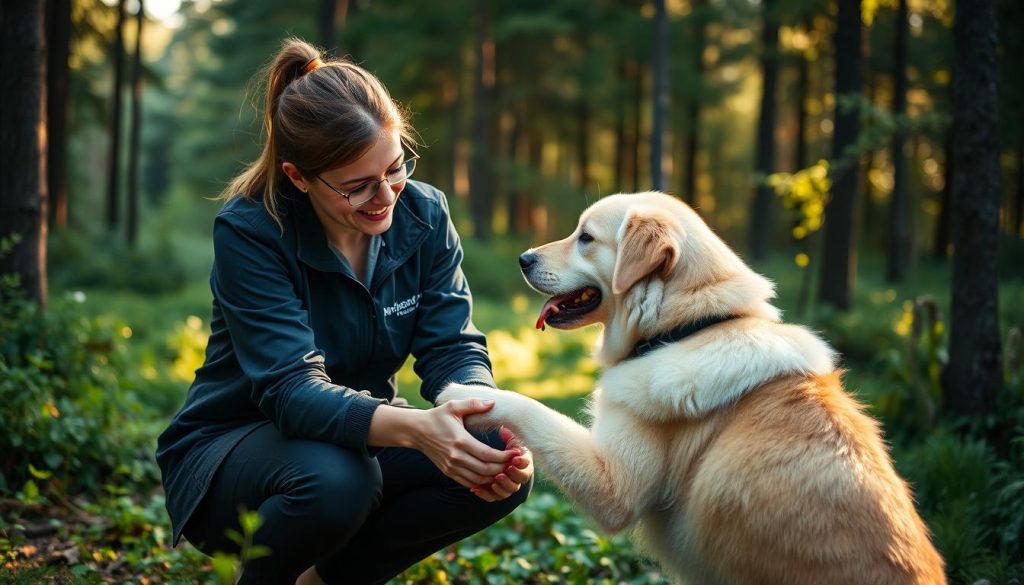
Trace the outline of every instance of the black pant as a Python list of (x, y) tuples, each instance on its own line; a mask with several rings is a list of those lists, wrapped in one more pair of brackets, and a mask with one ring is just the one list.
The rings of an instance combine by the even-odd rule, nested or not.
[[(230, 528), (239, 531), (238, 509), (258, 510), (263, 522), (254, 535), (253, 544), (269, 547), (270, 556), (247, 561), (241, 583), (292, 585), (300, 573), (315, 564), (319, 575), (329, 584), (383, 583), (430, 554), (498, 521), (526, 499), (530, 485), (503, 501), (488, 503), (440, 472), (434, 464), (418, 450), (385, 447), (372, 459), (345, 448), (317, 441), (287, 439), (270, 423), (252, 432), (232, 450), (216, 474), (206, 496), (183, 530), (187, 539), (208, 555), (220, 551), (238, 554), (238, 546), (225, 535)], [(506, 448), (496, 432), (477, 437), (497, 449)]]

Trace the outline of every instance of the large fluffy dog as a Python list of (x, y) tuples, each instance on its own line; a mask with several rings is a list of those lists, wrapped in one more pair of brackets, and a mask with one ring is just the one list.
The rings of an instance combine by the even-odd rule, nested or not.
[(609, 532), (634, 526), (638, 545), (681, 581), (698, 584), (944, 584), (944, 567), (914, 506), (906, 485), (895, 473), (876, 422), (843, 390), (832, 349), (804, 327), (780, 323), (780, 312), (768, 302), (774, 295), (773, 285), (742, 262), (687, 205), (663, 193), (606, 196), (589, 208), (570, 237), (525, 252), (519, 260), (529, 285), (553, 298), (544, 305), (540, 321), (564, 330), (598, 322), (605, 325), (597, 357), (605, 369), (593, 396), (589, 429), (527, 397), (510, 392), (454, 385), (444, 391), (440, 400), (474, 397), (495, 399), (492, 411), (466, 420), (471, 427), (506, 425), (532, 450), (539, 465), (573, 501)]

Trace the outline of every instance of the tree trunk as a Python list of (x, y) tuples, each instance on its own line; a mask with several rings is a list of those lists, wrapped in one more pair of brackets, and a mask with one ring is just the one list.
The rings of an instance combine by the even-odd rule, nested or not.
[(1013, 217), (1013, 228), (1012, 232), (1020, 236), (1024, 236), (1024, 138), (1018, 146), (1017, 155), (1017, 171), (1016, 198), (1015, 213)]
[(66, 228), (68, 220), (68, 208), (66, 180), (67, 110), (70, 71), (68, 61), (70, 53), (71, 19), (71, 0), (46, 0), (46, 31), (47, 114), (47, 192), (49, 196), (50, 220), (52, 226), (57, 229)]
[(685, 179), (683, 191), (683, 199), (692, 206), (696, 204), (697, 198), (697, 162), (699, 143), (701, 108), (702, 89), (704, 66), (703, 55), (705, 47), (706, 31), (705, 21), (707, 16), (703, 13), (708, 9), (708, 0), (694, 0), (691, 13), (694, 22), (693, 33), (693, 39), (694, 53), (692, 57), (695, 69), (696, 86), (688, 108), (688, 117), (689, 127), (686, 144)]
[(996, 75), (996, 24), (994, 0), (957, 0), (953, 35), (955, 44), (953, 96), (954, 154), (956, 169), (952, 194), (953, 214), (953, 264), (949, 362), (942, 375), (948, 411), (960, 414), (988, 414), (993, 412), (1002, 380), (1001, 354), (997, 306), (997, 255), (1000, 194)]
[(317, 22), (317, 26), (320, 45), (326, 50), (332, 52), (338, 48), (336, 33), (339, 15), (345, 15), (347, 11), (347, 0), (320, 0), (318, 5)]
[(127, 198), (126, 238), (129, 246), (134, 247), (137, 241), (139, 219), (138, 215), (139, 195), (138, 173), (142, 117), (141, 116), (143, 82), (142, 75), (141, 42), (144, 26), (143, 0), (138, 0), (139, 4), (136, 16), (136, 40), (133, 58), (132, 81), (132, 95), (126, 192)]
[(762, 4), (763, 16), (762, 41), (762, 64), (763, 80), (756, 143), (756, 162), (758, 178), (750, 218), (750, 249), (753, 260), (762, 260), (767, 259), (772, 222), (772, 203), (774, 196), (772, 188), (765, 183), (765, 178), (774, 172), (775, 152), (774, 137), (776, 98), (778, 27), (773, 0), (764, 0)]
[(123, 83), (123, 63), (124, 43), (123, 34), (125, 22), (125, 0), (118, 0), (118, 16), (115, 33), (115, 38), (111, 56), (114, 66), (114, 77), (112, 93), (112, 106), (110, 124), (110, 147), (107, 172), (107, 227), (112, 232), (119, 221), (119, 183), (122, 94), (121, 90)]
[(491, 0), (477, 0), (477, 28), (476, 101), (474, 125), (474, 140), (470, 176), (470, 204), (473, 221), (473, 236), (481, 240), (488, 240), (491, 235), (492, 206), (493, 202), (490, 151), (491, 132), (490, 127), (492, 119), (491, 113), (495, 81), (494, 58), (494, 43), (491, 33)]
[[(577, 138), (576, 150), (579, 173), (580, 187), (585, 191), (590, 187), (590, 176), (589, 169), (590, 165), (589, 148), (590, 136), (589, 132), (591, 113), (590, 109), (591, 85), (588, 71), (584, 70), (580, 76), (579, 81), (581, 87), (577, 109)], [(583, 55), (589, 55), (589, 23), (586, 23), (578, 29), (578, 41)]]
[(666, 124), (665, 120), (668, 106), (667, 71), (667, 52), (668, 18), (666, 14), (665, 0), (655, 0), (655, 12), (653, 24), (653, 56), (652, 73), (653, 77), (652, 90), (652, 126), (650, 140), (651, 185), (654, 190), (662, 190), (666, 189), (663, 165), (663, 155), (666, 135), (665, 130)]
[(640, 148), (642, 141), (643, 101), (643, 89), (644, 75), (643, 66), (640, 61), (633, 61), (633, 65), (634, 113), (631, 141), (629, 152), (632, 184), (632, 191), (647, 190), (640, 187)]
[[(843, 163), (845, 149), (856, 142), (859, 131), (859, 113), (855, 110), (841, 112), (837, 106), (835, 117), (831, 173), (832, 177), (831, 197), (825, 211), (823, 264), (820, 287), (820, 300), (842, 310), (850, 309), (856, 269), (856, 252), (854, 244), (854, 222), (858, 176), (856, 159)], [(861, 0), (838, 0), (838, 14), (835, 32), (836, 88), (837, 104), (840, 98), (861, 92)]]
[(910, 225), (905, 148), (905, 135), (903, 119), (906, 113), (908, 12), (907, 0), (899, 0), (896, 23), (893, 114), (898, 118), (898, 124), (893, 138), (891, 150), (893, 159), (894, 181), (890, 204), (887, 279), (891, 283), (905, 282), (911, 251)]
[(462, 79), (464, 74), (463, 63), (463, 56), (461, 48), (456, 53), (451, 74), (446, 76), (443, 95), (450, 119), (451, 140), (449, 145), (451, 162), (448, 167), (450, 186), (449, 193), (454, 196), (461, 196), (465, 194), (460, 187), (460, 179), (462, 171), (465, 167), (462, 149), (463, 119), (463, 108), (465, 100), (462, 89)]
[(951, 127), (946, 130), (944, 149), (945, 166), (944, 173), (944, 185), (941, 193), (939, 214), (935, 226), (932, 247), (932, 255), (934, 259), (944, 261), (948, 259), (951, 236), (951, 213), (952, 209), (951, 196), (955, 174), (955, 166), (953, 152), (953, 131)]
[[(8, 244), (13, 235), (19, 240), (7, 252), (0, 251), (0, 276), (14, 275), (27, 298), (45, 307), (47, 298), (46, 261), (46, 235), (47, 231), (46, 192), (45, 71), (43, 26), (43, 4), (36, 2), (11, 2), (4, 5), (0, 19), (0, 95), (4, 95), (4, 107), (0, 108), (0, 224), (0, 240)], [(0, 295), (9, 294), (8, 290), (0, 288)]]
[(628, 174), (625, 167), (627, 159), (627, 147), (626, 126), (627, 106), (624, 98), (629, 81), (627, 62), (626, 57), (621, 57), (618, 67), (618, 95), (616, 101), (615, 154), (615, 180), (614, 191), (623, 193), (627, 190), (624, 184), (625, 178)]
[[(808, 164), (807, 157), (807, 128), (808, 112), (806, 103), (809, 92), (810, 78), (809, 79), (810, 67), (806, 51), (801, 51), (799, 58), (798, 72), (797, 123), (796, 138), (797, 142), (794, 155), (794, 170), (801, 170)], [(808, 35), (811, 29), (811, 18), (805, 26)]]

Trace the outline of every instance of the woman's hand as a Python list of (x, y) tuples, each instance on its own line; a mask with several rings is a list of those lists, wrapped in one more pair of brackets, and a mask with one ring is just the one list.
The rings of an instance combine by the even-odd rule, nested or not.
[(506, 453), (515, 453), (505, 470), (494, 477), (492, 482), (471, 488), (472, 492), (482, 499), (491, 502), (504, 499), (519, 491), (523, 484), (527, 483), (533, 475), (534, 467), (532, 455), (530, 451), (520, 444), (514, 434), (504, 426), (500, 431), (500, 436), (506, 444)]
[(420, 450), (446, 475), (466, 487), (472, 489), (478, 486), (491, 483), (510, 466), (516, 467), (509, 462), (521, 454), (520, 449), (497, 450), (478, 440), (465, 429), (463, 418), (470, 415), (485, 412), (493, 408), (494, 402), (489, 400), (470, 399), (451, 401), (427, 411), (421, 411), (423, 415), (414, 447)]

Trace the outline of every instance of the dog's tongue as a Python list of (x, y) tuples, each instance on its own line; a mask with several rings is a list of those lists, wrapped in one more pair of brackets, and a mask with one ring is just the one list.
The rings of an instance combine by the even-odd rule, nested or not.
[(553, 297), (546, 302), (542, 308), (538, 319), (535, 328), (543, 331), (545, 322), (549, 315), (555, 313), (559, 312), (558, 304), (563, 301), (569, 299), (574, 298), (574, 293), (571, 293), (554, 297)]

